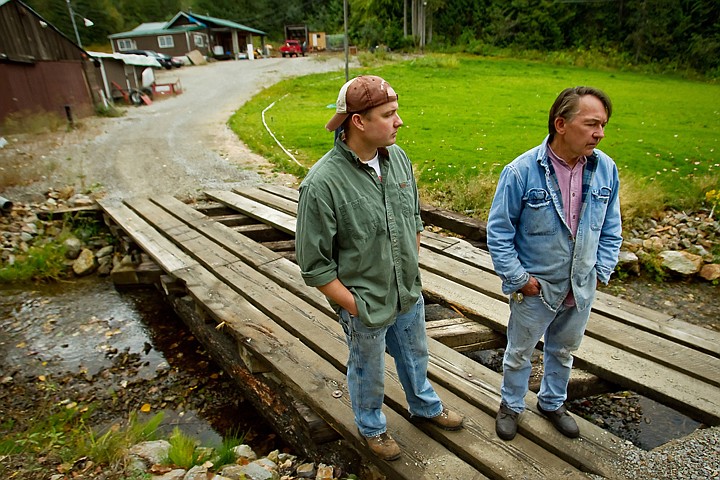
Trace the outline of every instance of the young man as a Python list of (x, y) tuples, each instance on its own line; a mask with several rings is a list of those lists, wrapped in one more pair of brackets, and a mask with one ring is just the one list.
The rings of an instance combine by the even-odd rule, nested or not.
[(411, 164), (403, 150), (395, 144), (397, 133), (402, 124), (398, 111), (398, 96), (386, 81), (376, 76), (360, 76), (346, 83), (340, 90), (334, 115), (326, 126), (330, 132), (342, 127), (333, 148), (314, 165), (300, 186), (296, 239), (297, 258), (306, 284), (319, 288), (338, 313), (350, 351), (347, 367), (348, 388), (357, 427), (373, 453), (386, 460), (396, 460), (402, 452), (387, 431), (386, 419), (381, 409), (384, 397), (384, 362), (386, 349), (393, 356), (412, 416), (426, 419), (443, 428), (453, 431), (462, 427), (462, 417), (444, 407), (427, 378), (428, 355), (423, 301), (418, 262), (420, 236), (423, 226), (420, 218), (419, 199)]
[(488, 245), (495, 269), (502, 280), (503, 293), (510, 295), (510, 316), (507, 332), (508, 342), (504, 357), (500, 408), (496, 418), (496, 432), (503, 440), (511, 440), (516, 435), (518, 415), (524, 411), (533, 349), (544, 334), (544, 372), (538, 397), (537, 410), (549, 419), (561, 433), (571, 438), (579, 437), (579, 428), (564, 406), (573, 358), (571, 353), (579, 348), (589, 316), (598, 280), (606, 284), (616, 265), (622, 241), (618, 170), (612, 159), (596, 148), (604, 136), (604, 129), (612, 113), (611, 101), (602, 91), (589, 87), (566, 88), (556, 99), (549, 113), (549, 135), (541, 145), (525, 153), (506, 166), (501, 174), (488, 219)]

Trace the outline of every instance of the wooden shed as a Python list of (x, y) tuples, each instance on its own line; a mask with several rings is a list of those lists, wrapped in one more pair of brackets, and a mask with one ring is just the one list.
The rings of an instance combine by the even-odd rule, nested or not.
[(99, 88), (95, 81), (94, 66), (87, 53), (27, 5), (19, 0), (0, 0), (0, 93), (0, 122), (12, 114), (29, 114), (43, 112), (53, 112), (63, 116), (82, 117), (94, 113), (94, 94)]
[(325, 32), (309, 32), (308, 47), (309, 51), (323, 51), (327, 48), (326, 37)]
[(124, 97), (119, 89), (129, 92), (134, 90), (141, 91), (145, 89), (151, 89), (149, 85), (143, 85), (143, 72), (149, 68), (150, 74), (145, 73), (145, 77), (149, 76), (154, 79), (153, 68), (161, 68), (159, 62), (154, 58), (142, 55), (124, 54), (118, 53), (88, 52), (97, 61), (98, 67), (96, 72), (99, 77), (98, 81), (102, 86), (102, 95), (107, 99), (117, 100)]

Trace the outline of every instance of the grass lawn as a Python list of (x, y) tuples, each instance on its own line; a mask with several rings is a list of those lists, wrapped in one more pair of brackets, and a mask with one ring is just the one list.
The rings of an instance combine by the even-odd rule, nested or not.
[[(433, 55), (402, 62), (351, 71), (351, 77), (362, 73), (379, 75), (388, 80), (399, 95), (400, 115), (405, 124), (398, 134), (398, 143), (413, 161), (424, 199), (461, 211), (473, 211), (482, 217), (488, 209), (497, 177), (505, 164), (542, 141), (547, 133), (548, 110), (558, 93), (567, 86), (590, 85), (603, 89), (613, 101), (613, 113), (600, 148), (616, 160), (624, 185), (623, 198), (624, 210), (632, 206), (636, 215), (648, 214), (663, 207), (699, 208), (704, 206), (705, 192), (720, 186), (720, 85), (685, 80), (664, 76), (557, 66), (523, 60)], [(333, 112), (337, 93), (344, 80), (344, 71), (335, 73), (310, 76), (284, 81), (265, 90), (241, 108), (230, 120), (230, 125), (251, 148), (270, 158), (282, 169), (302, 176), (305, 169), (298, 166), (279, 148), (262, 125), (261, 112), (275, 102), (265, 115), (268, 126), (279, 140), (306, 169), (332, 147), (333, 135), (323, 129)]]

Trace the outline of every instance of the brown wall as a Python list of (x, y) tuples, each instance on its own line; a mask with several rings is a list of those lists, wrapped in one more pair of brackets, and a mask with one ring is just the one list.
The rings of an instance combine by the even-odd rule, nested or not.
[[(195, 47), (193, 40), (193, 32), (188, 33), (190, 43), (190, 47), (188, 50), (188, 41), (185, 33), (179, 33), (173, 34), (174, 48), (159, 48), (158, 35), (140, 36), (122, 40), (134, 40), (136, 45), (135, 49), (144, 50), (152, 50), (161, 53), (173, 56), (185, 56), (189, 51), (198, 50), (205, 54), (208, 52), (208, 47)], [(118, 39), (112, 39), (114, 51), (120, 53), (124, 53), (119, 47)]]
[(42, 22), (41, 18), (36, 15), (19, 3), (11, 1), (0, 6), (0, 53), (6, 55), (6, 60), (24, 62), (31, 62), (47, 60), (80, 60), (83, 53), (81, 49), (55, 29), (52, 25)]
[(7, 63), (0, 63), (0, 89), (3, 93), (0, 97), (0, 122), (10, 113), (47, 111), (65, 115), (65, 105), (70, 105), (73, 116), (79, 118), (92, 114), (94, 110), (81, 62), (53, 61), (39, 62), (34, 65)]

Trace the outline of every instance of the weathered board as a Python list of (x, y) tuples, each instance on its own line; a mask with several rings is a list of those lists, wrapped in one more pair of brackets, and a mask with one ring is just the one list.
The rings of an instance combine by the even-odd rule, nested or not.
[[(109, 218), (166, 273), (163, 287), (192, 330), (229, 374), (276, 418), (274, 424), (288, 432), (306, 453), (332, 450), (336, 456), (340, 445), (389, 478), (407, 479), (540, 478), (586, 478), (585, 472), (612, 478), (625, 478), (615, 467), (622, 440), (579, 418), (582, 435), (578, 441), (561, 436), (535, 409), (536, 397), (531, 391), (527, 396), (528, 410), (521, 416), (518, 437), (510, 443), (499, 440), (494, 431), (494, 417), (498, 407), (501, 376), (454, 350), (501, 347), (509, 309), (487, 254), (462, 240), (426, 232), (422, 233), (421, 264), (425, 295), (457, 314), (428, 322), (430, 357), (429, 375), (446, 405), (466, 415), (465, 429), (450, 433), (408, 416), (404, 394), (391, 358), (386, 357), (386, 412), (391, 432), (404, 452), (399, 462), (382, 462), (371, 456), (355, 428), (344, 376), (347, 353), (343, 332), (325, 298), (315, 289), (306, 286), (292, 257), (297, 191), (267, 185), (260, 188), (208, 192), (208, 197), (224, 206), (215, 219), (212, 207), (200, 211), (169, 196), (127, 200), (124, 204), (105, 202), (101, 204)], [(637, 391), (711, 425), (720, 424), (717, 341), (714, 333), (688, 329), (686, 335), (674, 337), (686, 325), (667, 316), (608, 297), (600, 297), (575, 363), (604, 380)]]

